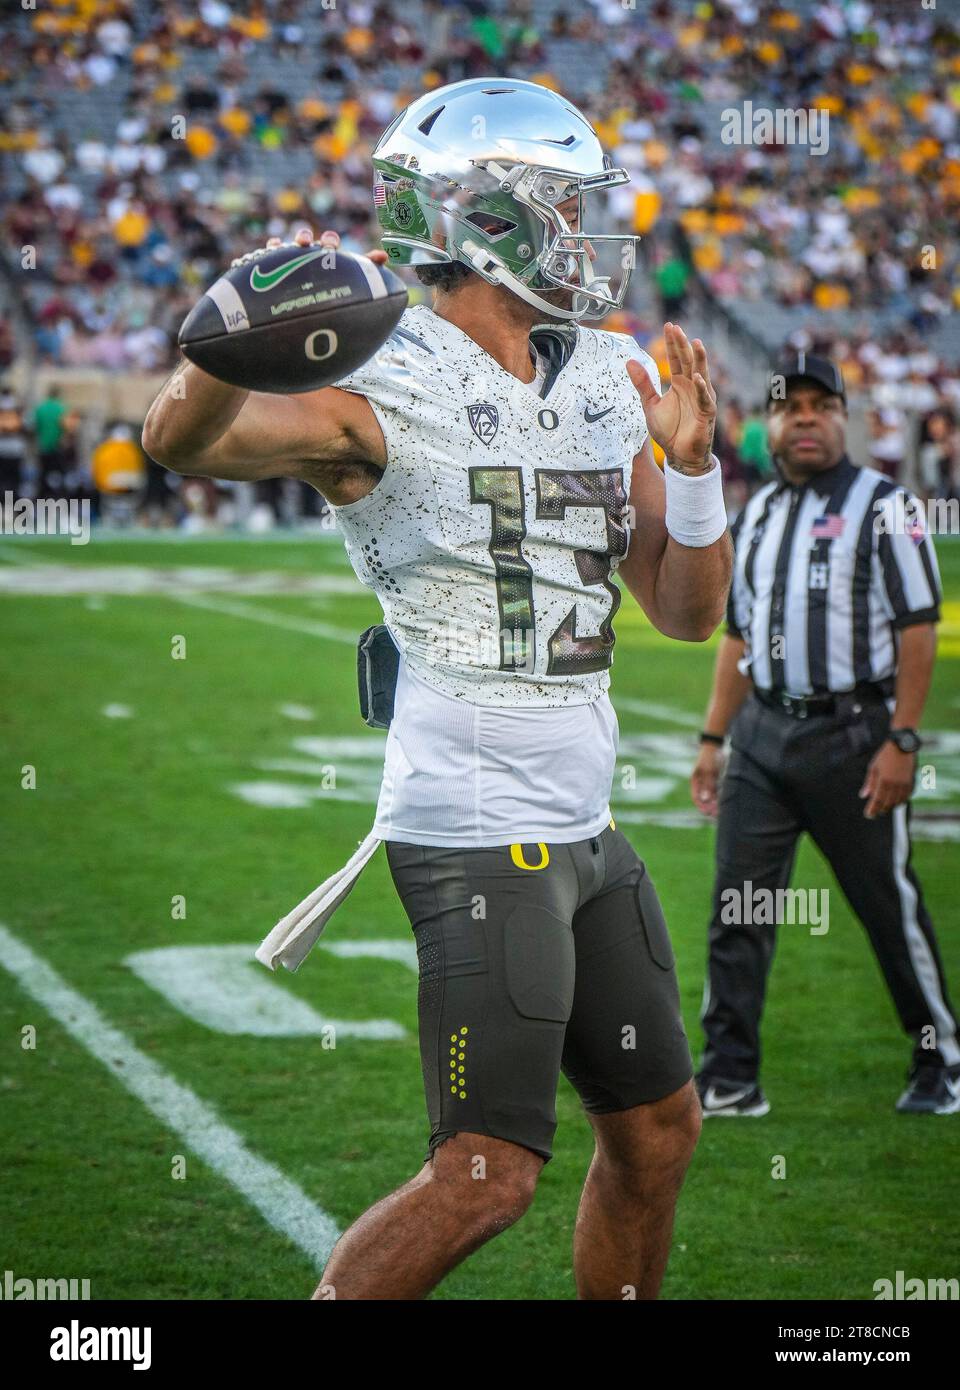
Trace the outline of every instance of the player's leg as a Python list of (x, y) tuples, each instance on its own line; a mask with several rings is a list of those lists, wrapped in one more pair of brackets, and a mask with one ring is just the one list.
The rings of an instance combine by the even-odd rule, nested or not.
[(576, 980), (573, 1005), (565, 1040), (563, 1069), (579, 1093), (594, 1129), (596, 1148), (581, 1199), (574, 1242), (574, 1265), (579, 1297), (588, 1299), (655, 1298), (666, 1266), (676, 1200), (700, 1130), (700, 1107), (692, 1081), (692, 1064), (683, 1025), (672, 948), (658, 897), (642, 863), (621, 832), (610, 829), (582, 851), (581, 878), (593, 891), (575, 916)]
[(776, 925), (755, 923), (751, 908), (759, 891), (785, 889), (789, 883), (802, 824), (799, 809), (771, 773), (738, 747), (732, 748), (719, 799), (712, 912), (708, 933), (707, 978), (701, 1020), (707, 1042), (699, 1075), (706, 1108), (712, 1110), (710, 1088), (713, 1084), (723, 1099), (756, 1087), (760, 1065), (760, 1024), (776, 941)]
[(594, 1131), (596, 1148), (582, 1192), (574, 1239), (574, 1267), (579, 1299), (656, 1299), (668, 1260), (677, 1199), (700, 1131), (701, 1109), (692, 1080), (667, 1098), (619, 1112), (588, 1116)]
[(431, 1132), (428, 1164), (415, 1179), (367, 1212), (341, 1239), (326, 1269), (317, 1296), (332, 1285), (338, 1298), (420, 1298), (466, 1255), (517, 1219), (531, 1200), (538, 1173), (550, 1153), (556, 1123), (555, 1100), (566, 1023), (572, 1006), (575, 962), (571, 924), (580, 888), (569, 847), (508, 846), (486, 850), (455, 850), (390, 843), (387, 848), (391, 871), (415, 933), (420, 969), (418, 1004), (421, 1060)]
[(544, 1159), (527, 1148), (485, 1135), (458, 1133), (438, 1146), (417, 1176), (367, 1210), (347, 1231), (333, 1250), (313, 1299), (420, 1300), (469, 1254), (514, 1223), (529, 1206)]

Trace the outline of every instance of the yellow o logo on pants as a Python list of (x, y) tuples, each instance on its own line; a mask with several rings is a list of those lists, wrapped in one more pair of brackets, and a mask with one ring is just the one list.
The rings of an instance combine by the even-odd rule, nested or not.
[(549, 854), (546, 844), (539, 842), (537, 846), (541, 855), (541, 862), (537, 864), (529, 864), (525, 862), (523, 855), (523, 846), (519, 843), (511, 844), (510, 849), (511, 860), (516, 867), (531, 871), (543, 870), (549, 863)]

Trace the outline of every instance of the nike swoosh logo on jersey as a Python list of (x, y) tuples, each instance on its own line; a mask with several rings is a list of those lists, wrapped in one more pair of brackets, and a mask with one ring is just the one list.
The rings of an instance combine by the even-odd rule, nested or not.
[(753, 1089), (752, 1085), (730, 1095), (719, 1096), (715, 1086), (709, 1086), (703, 1098), (703, 1110), (726, 1108), (736, 1104), (747, 1097)]
[(250, 286), (254, 291), (263, 292), (273, 288), (286, 278), (325, 253), (325, 249), (308, 253), (269, 272), (264, 273), (257, 265), (253, 268), (250, 278)]
[(594, 422), (602, 418), (613, 411), (616, 407), (610, 407), (604, 410), (594, 413), (587, 407), (584, 412), (584, 420), (588, 423)]

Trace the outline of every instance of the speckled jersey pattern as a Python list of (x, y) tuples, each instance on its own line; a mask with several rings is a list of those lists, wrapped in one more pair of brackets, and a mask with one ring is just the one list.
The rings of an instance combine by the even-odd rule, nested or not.
[(357, 576), (378, 593), (386, 621), (412, 671), (439, 691), (480, 705), (558, 705), (591, 703), (608, 688), (618, 590), (610, 580), (630, 541), (626, 513), (633, 459), (648, 435), (644, 413), (624, 365), (631, 357), (642, 361), (659, 388), (656, 366), (629, 336), (579, 327), (572, 352), (541, 397), (505, 370), (464, 332), (423, 305), (408, 308), (395, 332), (371, 361), (337, 385), (366, 396), (384, 432), (387, 457), (386, 471), (371, 494), (335, 510)]

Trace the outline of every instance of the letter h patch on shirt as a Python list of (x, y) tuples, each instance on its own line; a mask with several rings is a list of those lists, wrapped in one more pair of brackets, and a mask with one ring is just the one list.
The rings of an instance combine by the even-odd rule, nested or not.
[(829, 562), (823, 561), (821, 562), (812, 562), (809, 567), (808, 582), (808, 588), (812, 590), (827, 590), (829, 581)]

